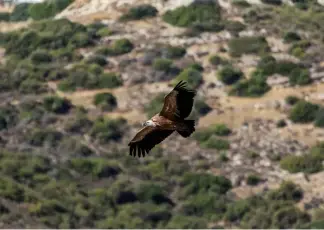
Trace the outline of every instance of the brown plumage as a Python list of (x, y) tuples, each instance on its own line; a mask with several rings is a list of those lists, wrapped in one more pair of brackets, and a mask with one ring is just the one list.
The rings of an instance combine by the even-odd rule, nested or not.
[(191, 113), (196, 93), (194, 90), (190, 90), (185, 87), (186, 83), (182, 81), (180, 81), (169, 94), (165, 96), (164, 100), (164, 104), (161, 112), (157, 114), (143, 124), (145, 127), (140, 130), (130, 142), (127, 146), (130, 146), (130, 155), (134, 156), (143, 157), (151, 151), (156, 145), (160, 143), (175, 131), (177, 131), (182, 137), (186, 138), (190, 136), (195, 130), (195, 124), (194, 120), (185, 120)]

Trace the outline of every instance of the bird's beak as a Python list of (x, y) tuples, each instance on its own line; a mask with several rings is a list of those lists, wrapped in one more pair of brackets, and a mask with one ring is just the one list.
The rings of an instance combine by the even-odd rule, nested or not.
[(146, 123), (144, 122), (143, 121), (142, 126), (145, 126)]

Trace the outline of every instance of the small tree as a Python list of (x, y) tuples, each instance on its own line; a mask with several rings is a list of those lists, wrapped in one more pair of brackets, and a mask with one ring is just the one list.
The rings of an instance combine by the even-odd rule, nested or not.
[(315, 104), (310, 103), (302, 100), (296, 103), (290, 112), (289, 117), (293, 122), (298, 123), (306, 123), (314, 121), (317, 113), (319, 109), (319, 106)]
[(239, 80), (243, 77), (243, 72), (240, 70), (230, 65), (228, 65), (226, 66), (220, 70), (218, 74), (219, 80), (221, 80), (224, 84), (229, 85), (233, 84)]

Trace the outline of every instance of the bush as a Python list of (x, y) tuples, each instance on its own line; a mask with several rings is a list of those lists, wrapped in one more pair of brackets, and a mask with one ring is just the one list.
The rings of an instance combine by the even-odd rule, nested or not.
[(10, 15), (10, 21), (26, 21), (29, 17), (28, 9), (30, 4), (31, 3), (21, 3), (16, 5), (13, 11)]
[(241, 70), (237, 69), (230, 65), (228, 65), (224, 67), (219, 71), (218, 76), (219, 80), (223, 82), (223, 83), (227, 85), (231, 85), (235, 83), (239, 80), (244, 76), (243, 72)]
[(234, 6), (242, 8), (246, 8), (251, 6), (247, 1), (243, 0), (233, 0), (232, 3)]
[(248, 175), (248, 176), (246, 180), (246, 183), (249, 185), (256, 186), (254, 185), (260, 184), (258, 183), (262, 180), (259, 178), (259, 176), (252, 174)]
[(93, 177), (98, 178), (102, 178), (113, 177), (117, 175), (121, 172), (121, 170), (117, 163), (113, 161), (109, 161), (105, 159), (101, 158), (74, 158), (69, 161), (69, 165), (70, 167), (83, 175), (90, 175)]
[(213, 55), (215, 56), (211, 56), (209, 59), (209, 61), (212, 65), (216, 66), (220, 65), (224, 65), (229, 64), (229, 62), (221, 57), (217, 55)]
[(202, 147), (207, 148), (219, 150), (226, 150), (230, 148), (230, 143), (226, 140), (220, 139), (213, 136), (211, 136), (208, 140), (202, 143), (201, 144)]
[(290, 74), (289, 77), (289, 81), (291, 85), (307, 85), (311, 83), (312, 81), (310, 77), (310, 73), (309, 73), (308, 69), (295, 68)]
[(317, 127), (324, 128), (324, 108), (320, 108), (316, 114), (315, 119), (314, 125)]
[(57, 96), (47, 96), (49, 97), (45, 97), (43, 101), (44, 107), (47, 111), (55, 113), (62, 114), (68, 113), (72, 106), (70, 101), (69, 100), (65, 98), (61, 98)]
[(3, 21), (9, 21), (10, 19), (10, 13), (6, 12), (0, 12), (0, 22)]
[(172, 82), (173, 85), (176, 85), (180, 80), (185, 81), (188, 83), (188, 87), (192, 88), (196, 88), (203, 82), (202, 75), (199, 70), (198, 72), (196, 69), (191, 68), (187, 68), (180, 72), (180, 73)]
[(182, 6), (177, 8), (173, 10), (168, 10), (163, 16), (164, 21), (175, 26), (184, 27), (190, 27), (198, 25), (214, 24), (218, 24), (220, 20), (221, 16), (221, 11), (220, 7), (217, 3), (210, 1), (206, 1), (202, 2), (196, 2), (192, 3), (188, 6)]
[(28, 8), (28, 13), (32, 19), (33, 18), (35, 20), (39, 20), (53, 17), (58, 13), (67, 7), (73, 0), (57, 0), (53, 1), (47, 1), (39, 3), (30, 4)]
[(122, 138), (125, 128), (127, 121), (121, 118), (115, 119), (101, 119), (101, 118), (96, 120), (91, 130), (90, 131), (90, 135), (93, 137), (97, 138), (102, 144), (106, 143), (110, 141), (118, 141)]
[(302, 100), (300, 101), (299, 101), (295, 104), (290, 112), (289, 117), (293, 122), (298, 123), (308, 123), (314, 121), (316, 117), (316, 115), (319, 109), (319, 106), (315, 104), (313, 104)]
[(157, 15), (158, 11), (156, 8), (151, 5), (147, 4), (143, 4), (141, 5), (140, 5), (130, 8), (127, 13), (122, 16), (121, 16), (120, 20), (124, 21), (133, 20), (140, 20), (146, 18), (154, 17)]
[(47, 144), (51, 147), (55, 147), (60, 142), (63, 137), (63, 134), (57, 131), (49, 129), (41, 129), (43, 130), (38, 129), (27, 135), (29, 135), (27, 138), (29, 144), (34, 146), (41, 147), (46, 144)]
[(117, 107), (117, 100), (114, 95), (113, 95), (110, 93), (97, 93), (94, 98), (94, 102), (93, 102), (96, 106), (100, 106), (102, 110), (107, 111), (111, 111)]
[(271, 50), (270, 49), (266, 40), (264, 37), (243, 37), (239, 38), (235, 38), (229, 41), (228, 46), (229, 44), (230, 54), (231, 56), (238, 57), (242, 55), (243, 54), (253, 54), (262, 55), (267, 53)]
[(52, 55), (47, 52), (48, 51), (42, 50), (36, 50), (38, 51), (34, 51), (31, 55), (30, 58), (33, 64), (35, 64), (48, 63), (52, 61), (53, 59)]
[(298, 208), (294, 207), (284, 207), (280, 209), (274, 214), (272, 221), (274, 227), (281, 229), (289, 228), (293, 228), (296, 226), (304, 224), (310, 221), (311, 219), (309, 215), (308, 214), (301, 211)]
[(47, 91), (47, 89), (46, 85), (42, 84), (44, 83), (40, 81), (35, 79), (27, 79), (23, 81), (22, 81), (19, 87), (19, 91), (22, 93), (27, 94), (36, 94), (43, 93)]
[(233, 132), (224, 124), (216, 124), (209, 127), (209, 128), (196, 131), (193, 135), (194, 140), (195, 139), (201, 144), (205, 143), (209, 139), (214, 135), (219, 136), (227, 136), (231, 134)]
[(282, 0), (261, 0), (262, 2), (266, 4), (277, 5), (281, 5), (282, 4)]
[(84, 32), (78, 32), (80, 33), (75, 33), (70, 40), (69, 45), (69, 47), (76, 48), (81, 48), (93, 45), (94, 43), (88, 33)]
[(105, 27), (100, 29), (96, 32), (96, 35), (100, 37), (104, 37), (109, 36), (113, 34), (113, 31), (108, 28)]
[(169, 46), (164, 47), (161, 52), (163, 57), (169, 59), (178, 59), (183, 57), (186, 53), (186, 49), (182, 47), (178, 46), (174, 46), (169, 45)]
[(108, 63), (105, 57), (100, 55), (93, 55), (89, 57), (86, 61), (87, 64), (96, 64), (100, 66), (104, 66)]
[(287, 124), (285, 120), (283, 119), (281, 119), (277, 121), (276, 125), (278, 128), (282, 128), (286, 126), (287, 126)]
[(318, 157), (311, 155), (307, 154), (309, 155), (299, 156), (288, 156), (283, 158), (280, 162), (280, 166), (291, 173), (305, 172), (306, 173), (315, 173), (321, 171), (323, 167), (322, 168), (322, 163), (321, 159), (318, 159)]
[(123, 83), (120, 75), (117, 74), (112, 72), (108, 73), (106, 72), (102, 74), (101, 75), (99, 79), (98, 86), (98, 87), (103, 88), (107, 88), (111, 89), (116, 88), (123, 85)]
[(290, 31), (288, 33), (287, 31), (284, 35), (283, 39), (285, 43), (289, 43), (296, 42), (301, 40), (301, 38), (296, 32)]
[(245, 25), (238, 21), (226, 21), (225, 24), (225, 29), (231, 33), (235, 35), (236, 35), (240, 34), (238, 33), (242, 31), (247, 27)]
[(299, 97), (295, 96), (287, 96), (285, 99), (285, 101), (287, 104), (292, 106), (293, 105), (294, 105), (301, 100)]
[(127, 39), (118, 39), (120, 40), (116, 40), (111, 47), (103, 47), (99, 48), (96, 52), (98, 54), (112, 56), (116, 56), (128, 53), (132, 51), (134, 47), (134, 45)]
[(271, 89), (267, 82), (263, 80), (257, 80), (253, 78), (252, 79), (244, 80), (239, 82), (232, 86), (234, 87), (231, 89), (229, 94), (233, 96), (250, 97), (259, 97), (263, 95), (269, 91)]
[(212, 109), (208, 104), (206, 104), (204, 100), (200, 98), (197, 98), (194, 103), (193, 110), (199, 114), (197, 115), (203, 116), (209, 113)]
[(69, 71), (69, 76), (65, 79), (59, 83), (58, 88), (62, 91), (73, 91), (77, 88), (91, 89), (114, 88), (118, 87), (122, 85), (122, 80), (120, 76), (112, 72), (108, 73), (104, 72), (103, 74), (99, 72), (103, 70), (97, 65), (93, 68), (95, 66), (86, 66), (80, 65), (82, 66), (77, 66)]
[(171, 69), (173, 63), (172, 62), (170, 59), (156, 58), (158, 59), (155, 59), (153, 63), (153, 67), (155, 70), (167, 72)]

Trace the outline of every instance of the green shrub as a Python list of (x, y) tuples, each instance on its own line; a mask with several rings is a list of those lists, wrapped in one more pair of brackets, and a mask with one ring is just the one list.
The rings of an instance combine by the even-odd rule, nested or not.
[(207, 148), (219, 150), (226, 150), (230, 148), (230, 143), (226, 140), (220, 139), (213, 136), (212, 135), (209, 139), (202, 143), (201, 144), (202, 147)]
[(116, 88), (123, 85), (123, 83), (120, 75), (117, 74), (113, 72), (108, 72), (110, 73), (104, 72), (106, 73), (101, 74), (98, 83), (98, 87), (101, 88), (110, 88), (108, 89)]
[(16, 5), (13, 11), (10, 15), (10, 21), (26, 21), (29, 17), (28, 9), (30, 4), (31, 3), (21, 3)]
[(69, 76), (65, 79), (60, 82), (58, 86), (59, 90), (64, 91), (73, 91), (77, 88), (91, 89), (114, 88), (121, 86), (123, 82), (120, 76), (113, 72), (107, 73), (108, 72), (99, 73), (103, 70), (98, 65), (94, 66), (80, 65), (82, 66), (77, 66), (69, 71)]
[(298, 34), (298, 33), (291, 31), (287, 32), (286, 32), (283, 37), (284, 42), (286, 43), (290, 43), (294, 42), (302, 40), (301, 39), (301, 38)]
[(316, 117), (317, 111), (319, 110), (319, 106), (311, 103), (301, 100), (295, 104), (290, 112), (289, 117), (293, 122), (298, 123), (308, 123), (314, 121)]
[(310, 77), (310, 73), (309, 73), (308, 69), (295, 68), (290, 74), (289, 77), (289, 81), (291, 85), (307, 85), (311, 83), (312, 81)]
[(249, 185), (255, 186), (255, 185), (259, 184), (259, 183), (261, 180), (259, 176), (252, 174), (248, 175), (248, 176), (246, 180), (246, 183)]
[(289, 52), (289, 53), (293, 55), (298, 58), (303, 58), (305, 55), (306, 50), (311, 46), (311, 43), (309, 41), (301, 40), (296, 42), (290, 47)]
[(117, 118), (119, 119), (97, 119), (94, 124), (91, 130), (90, 131), (90, 135), (100, 141), (100, 143), (106, 143), (110, 141), (119, 141), (122, 137), (124, 133), (125, 128), (127, 121), (121, 118)]
[(84, 32), (78, 32), (80, 33), (75, 33), (70, 40), (69, 45), (70, 47), (77, 48), (81, 48), (93, 45), (94, 44), (88, 33)]
[(62, 114), (68, 113), (72, 106), (70, 101), (69, 100), (65, 98), (61, 98), (57, 96), (49, 96), (44, 98), (43, 103), (44, 107), (47, 111), (55, 113)]
[(90, 56), (87, 60), (86, 58), (86, 63), (89, 64), (96, 64), (100, 66), (104, 66), (108, 63), (105, 57), (100, 55), (94, 55)]
[(299, 97), (295, 96), (288, 96), (285, 98), (285, 102), (289, 105), (294, 105), (301, 100)]
[(171, 59), (178, 59), (183, 57), (186, 53), (186, 49), (183, 47), (178, 46), (174, 46), (168, 45), (162, 49), (162, 55), (164, 58)]
[(67, 7), (73, 0), (56, 0), (54, 1), (47, 1), (39, 3), (34, 3), (29, 5), (28, 9), (28, 13), (32, 19), (33, 18), (35, 20), (39, 20), (53, 17), (58, 13)]
[(99, 178), (103, 178), (112, 177), (118, 175), (121, 171), (120, 167), (118, 166), (117, 162), (111, 161), (101, 158), (74, 158), (69, 161), (69, 165), (70, 167), (83, 175), (90, 175), (93, 177)]
[(4, 129), (7, 129), (16, 125), (18, 121), (18, 111), (12, 106), (7, 106), (5, 107), (0, 107), (0, 131)]
[(306, 173), (314, 173), (318, 172), (322, 170), (322, 164), (321, 160), (317, 157), (312, 155), (304, 155), (302, 156), (288, 156), (283, 158), (280, 162), (280, 166), (291, 173), (305, 172)]
[(200, 130), (198, 130), (193, 134), (193, 138), (197, 140), (198, 142), (202, 144), (212, 137), (213, 135), (220, 136), (227, 136), (231, 134), (233, 132), (224, 124), (216, 124), (214, 125), (213, 125), (208, 128)]
[(243, 37), (239, 38), (235, 38), (229, 41), (228, 46), (229, 44), (230, 54), (231, 55), (235, 57), (241, 56), (243, 54), (256, 54), (260, 55), (268, 53), (270, 49), (266, 40), (264, 37)]
[(157, 15), (158, 11), (154, 6), (147, 4), (144, 4), (140, 5), (130, 8), (127, 13), (122, 16), (121, 16), (120, 20), (124, 21), (133, 20), (140, 20), (146, 18), (154, 17)]
[(230, 180), (223, 176), (215, 176), (210, 174), (204, 173), (185, 173), (181, 179), (181, 185), (183, 188), (183, 198), (186, 199), (191, 196), (201, 194), (212, 193), (216, 195), (219, 194), (224, 194), (232, 188), (232, 185)]
[(113, 94), (109, 93), (97, 93), (94, 98), (94, 102), (93, 102), (96, 106), (100, 106), (102, 110), (107, 111), (111, 111), (117, 107), (117, 100), (115, 96)]
[(98, 54), (112, 56), (116, 56), (124, 54), (131, 52), (134, 48), (134, 45), (127, 39), (118, 39), (120, 40), (116, 40), (111, 47), (102, 47), (96, 50), (97, 55)]
[(224, 65), (229, 64), (228, 60), (226, 60), (223, 58), (217, 55), (214, 55), (210, 57), (209, 60), (210, 63), (215, 66), (222, 65)]
[(109, 36), (113, 34), (113, 31), (108, 28), (105, 27), (100, 29), (96, 32), (96, 35), (100, 37), (104, 37)]
[(52, 55), (47, 52), (48, 51), (42, 50), (36, 50), (38, 51), (34, 51), (31, 55), (30, 58), (33, 64), (35, 64), (48, 63), (52, 61), (53, 59)]
[(229, 94), (233, 96), (248, 97), (259, 97), (263, 95), (268, 92), (271, 88), (270, 87), (265, 80), (257, 80), (253, 78), (252, 78), (250, 79), (249, 79), (237, 82), (230, 91)]
[(203, 80), (202, 78), (202, 74), (198, 71), (195, 69), (191, 68), (187, 68), (180, 72), (180, 73), (172, 82), (172, 84), (176, 85), (180, 80), (185, 81), (187, 82), (189, 87), (192, 88), (196, 88), (201, 84)]
[(311, 220), (310, 216), (308, 214), (301, 211), (298, 208), (294, 207), (286, 207), (279, 209), (274, 215), (272, 221), (274, 227), (281, 229), (290, 228), (307, 223)]
[(238, 21), (226, 21), (225, 24), (225, 29), (231, 33), (235, 35), (237, 35), (246, 28), (246, 27), (247, 26), (242, 23)]
[(198, 113), (198, 115), (203, 116), (209, 113), (212, 109), (209, 105), (205, 103), (205, 101), (201, 98), (197, 98), (194, 103), (193, 110), (194, 111)]
[(19, 87), (19, 92), (26, 94), (36, 94), (43, 93), (47, 91), (47, 89), (46, 85), (42, 84), (44, 83), (40, 81), (35, 79), (27, 79), (23, 81), (22, 81)]
[(9, 21), (10, 19), (10, 13), (6, 12), (0, 12), (0, 22), (3, 21)]
[(281, 119), (277, 121), (276, 125), (278, 128), (282, 128), (286, 126), (287, 126), (287, 124), (285, 120), (283, 119)]
[(172, 60), (168, 59), (158, 58), (153, 61), (153, 67), (155, 70), (167, 72), (171, 69), (173, 62), (172, 64)]
[(27, 190), (23, 185), (19, 184), (13, 180), (8, 178), (0, 178), (0, 196), (15, 202), (21, 203), (25, 202), (29, 203), (33, 202), (37, 200), (33, 193)]
[(262, 2), (266, 4), (277, 5), (281, 5), (282, 4), (282, 0), (261, 0)]
[(63, 134), (57, 131), (49, 129), (37, 129), (31, 133), (27, 134), (30, 135), (27, 137), (28, 141), (29, 144), (35, 146), (40, 147), (46, 144), (50, 145), (51, 147), (55, 147), (61, 140), (63, 138)]
[(188, 68), (191, 68), (201, 72), (205, 71), (204, 70), (204, 69), (202, 65), (198, 63), (194, 63), (190, 65), (189, 64)]
[(193, 216), (175, 215), (175, 217), (174, 215), (168, 223), (167, 222), (166, 228), (173, 229), (198, 229), (207, 228), (207, 221), (202, 218), (197, 217)]
[(244, 75), (242, 71), (230, 65), (228, 65), (224, 67), (218, 72), (218, 77), (220, 81), (227, 85), (231, 85), (235, 83), (239, 80), (244, 77)]
[(173, 10), (168, 10), (163, 16), (164, 21), (175, 26), (184, 27), (189, 27), (199, 25), (214, 24), (218, 24), (220, 20), (221, 16), (221, 11), (220, 7), (217, 3), (209, 1), (201, 2), (192, 3), (188, 6), (182, 6), (177, 8)]
[(315, 119), (314, 125), (317, 127), (323, 128), (324, 126), (324, 108), (320, 108), (316, 114)]
[(243, 0), (233, 0), (232, 3), (234, 6), (242, 8), (247, 8), (251, 6), (247, 1)]

